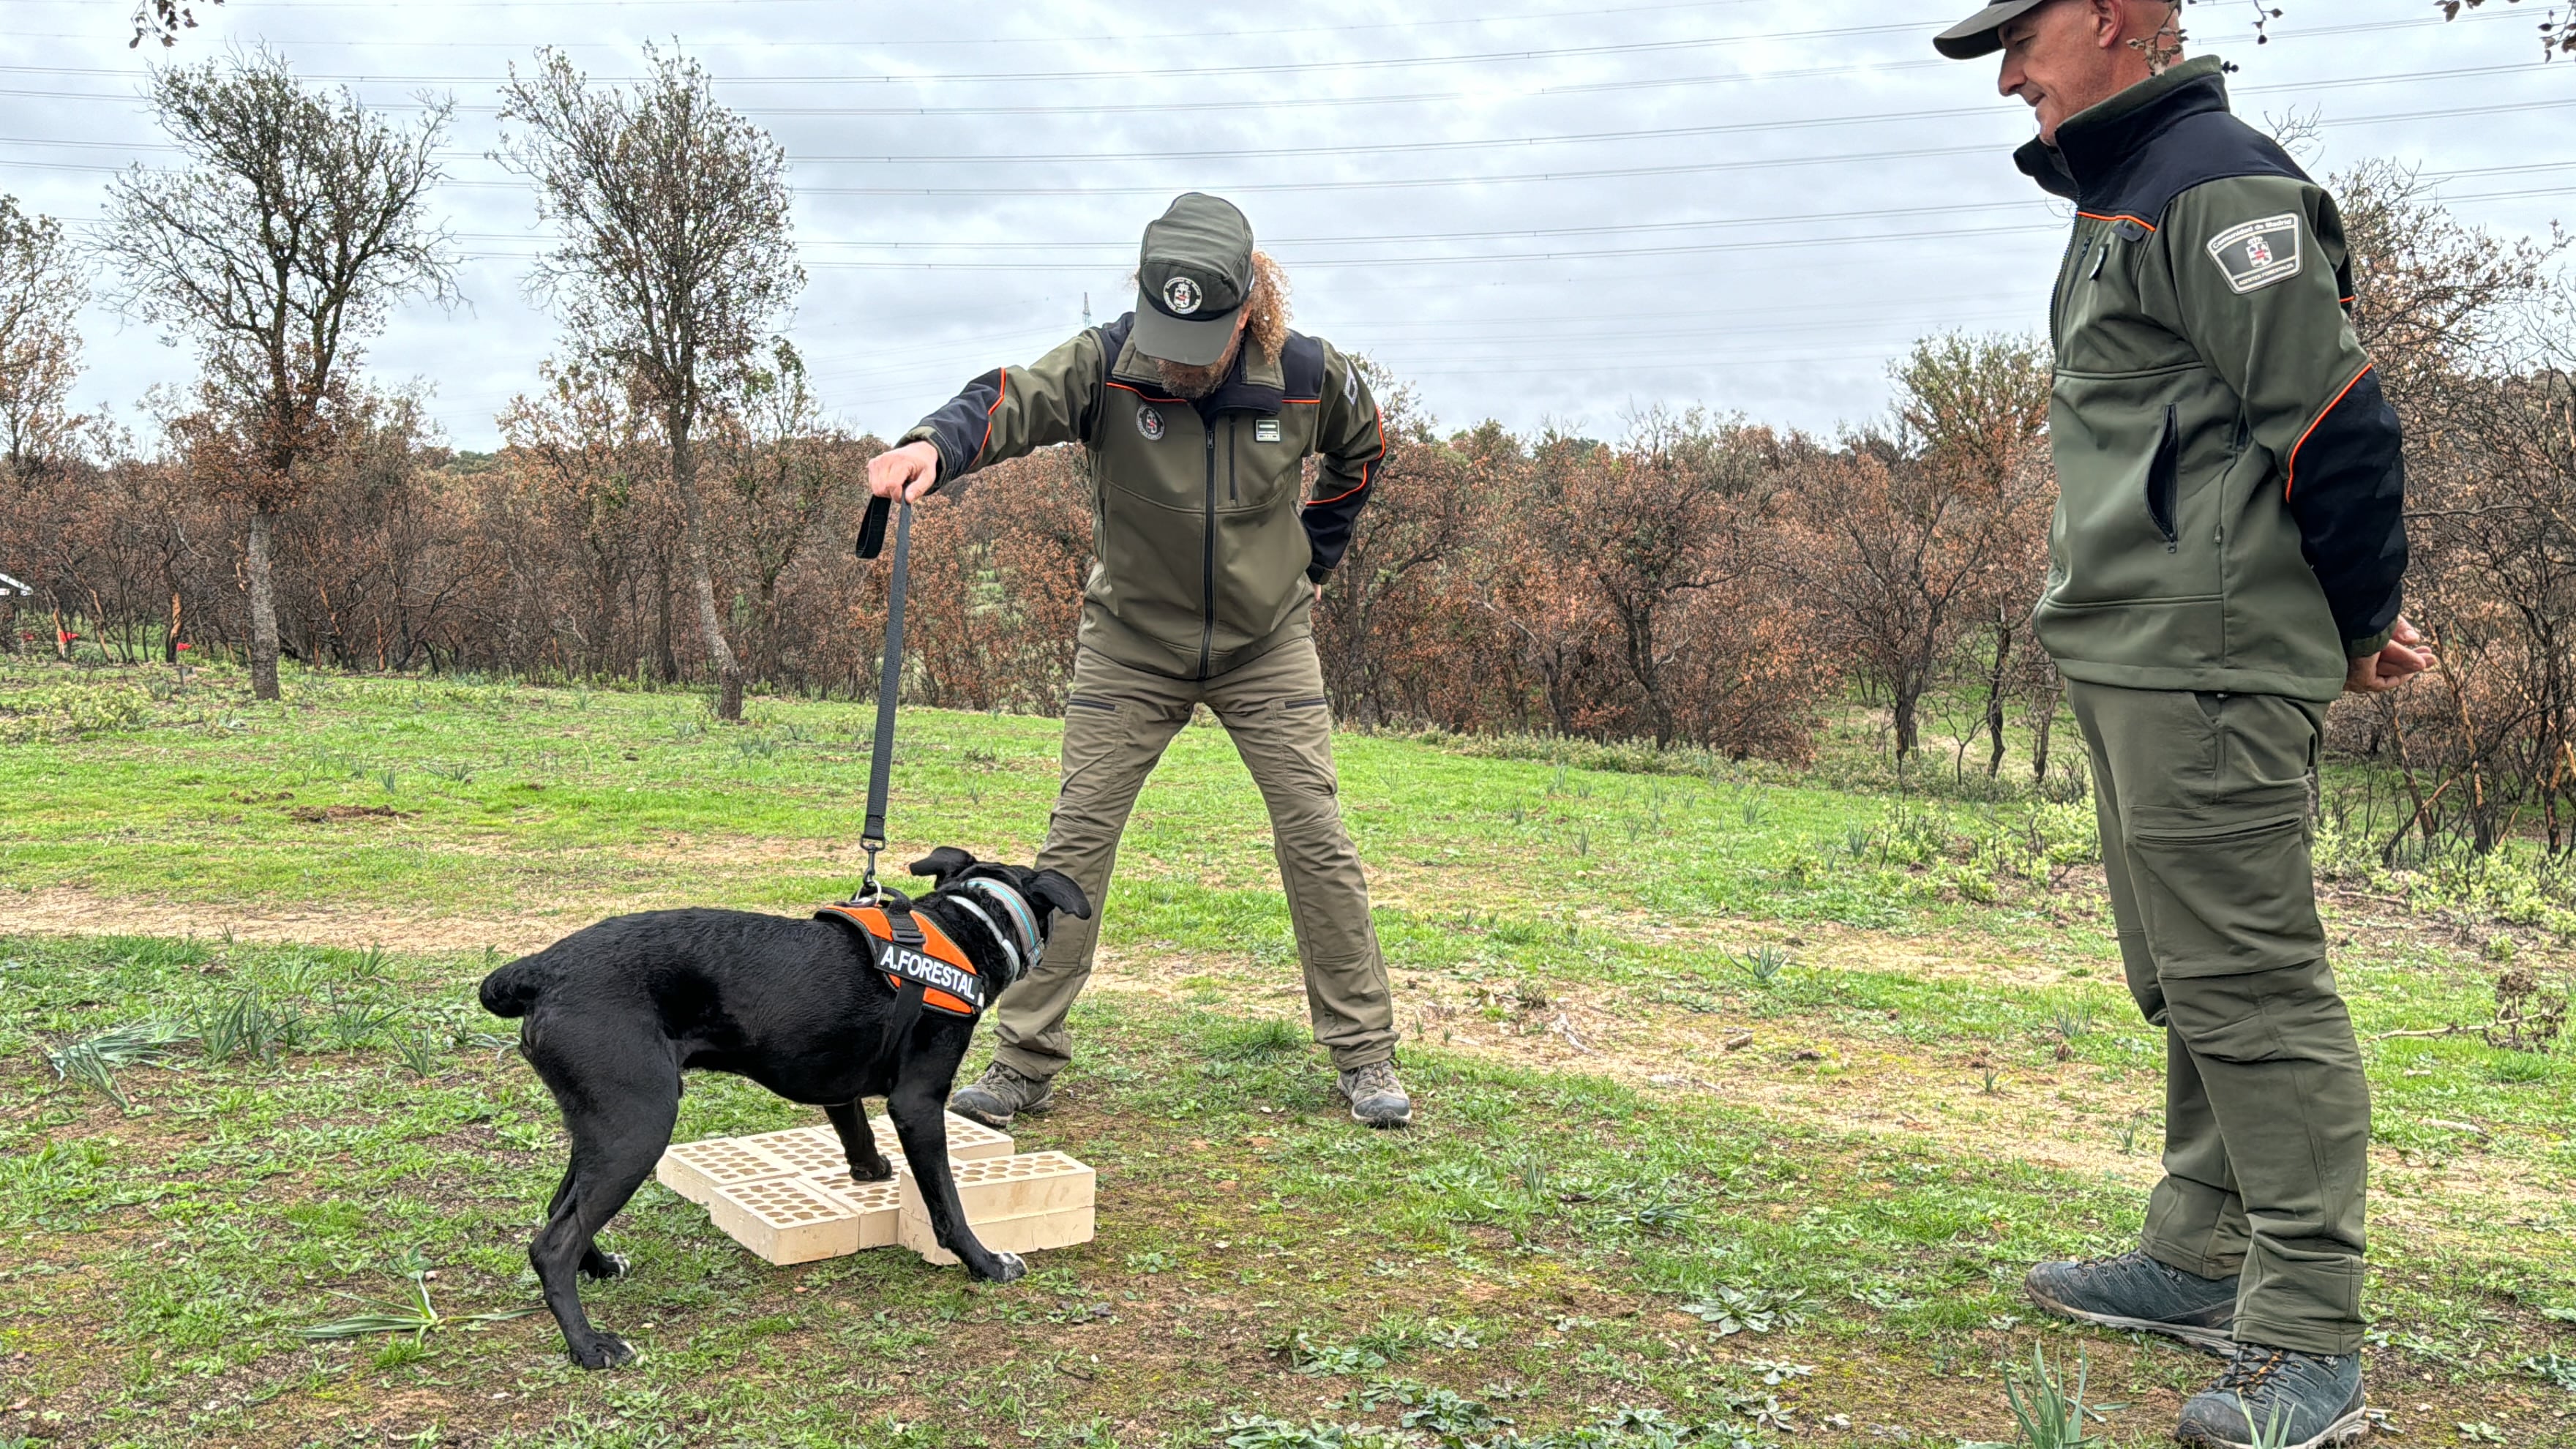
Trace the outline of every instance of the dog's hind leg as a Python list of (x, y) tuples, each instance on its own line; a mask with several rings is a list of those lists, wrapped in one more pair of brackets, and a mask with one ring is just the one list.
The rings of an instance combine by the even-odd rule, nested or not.
[(857, 1101), (825, 1105), (824, 1110), (841, 1141), (854, 1180), (869, 1182), (886, 1181), (894, 1176), (894, 1169), (883, 1155)]
[(615, 1276), (623, 1262), (597, 1251), (594, 1236), (625, 1204), (653, 1169), (668, 1144), (678, 1111), (679, 1071), (669, 1059), (602, 1051), (583, 1055), (586, 1071), (568, 1092), (558, 1085), (556, 1074), (541, 1065), (560, 1102), (581, 1104), (565, 1113), (572, 1141), (572, 1165), (546, 1222), (530, 1245), (529, 1256), (574, 1361), (584, 1368), (603, 1368), (632, 1359), (634, 1351), (619, 1337), (599, 1331), (590, 1323), (580, 1302), (577, 1275)]
[(944, 1104), (950, 1079), (931, 1081), (907, 1078), (888, 1096), (888, 1110), (940, 1245), (961, 1259), (975, 1277), (1001, 1282), (1015, 1281), (1026, 1273), (1026, 1265), (1016, 1254), (987, 1250), (974, 1235), (961, 1206), (948, 1161)]
[[(622, 1254), (603, 1253), (594, 1245), (582, 1258), (578, 1269), (584, 1276), (595, 1279), (611, 1279), (622, 1276), (631, 1265)], [(550, 1221), (562, 1209), (574, 1190), (575, 1176), (573, 1169), (568, 1166), (546, 1209), (545, 1215)]]

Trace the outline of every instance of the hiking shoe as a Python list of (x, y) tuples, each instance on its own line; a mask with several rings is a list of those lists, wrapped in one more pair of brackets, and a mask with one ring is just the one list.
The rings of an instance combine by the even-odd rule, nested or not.
[(1336, 1089), (1349, 1101), (1353, 1120), (1373, 1128), (1395, 1128), (1408, 1126), (1412, 1118), (1412, 1103), (1399, 1081), (1391, 1061), (1383, 1061), (1339, 1072)]
[(2025, 1278), (2026, 1292), (2039, 1307), (2055, 1315), (2115, 1329), (2162, 1334), (2225, 1357), (2237, 1348), (2231, 1336), (2239, 1278), (2205, 1278), (2167, 1266), (2139, 1250), (2111, 1257), (2074, 1262), (2046, 1262), (2036, 1265)]
[(947, 1109), (997, 1131), (1006, 1128), (1017, 1113), (1041, 1114), (1053, 1105), (1053, 1088), (1048, 1080), (1029, 1077), (995, 1060), (977, 1081), (952, 1095)]
[(2367, 1431), (2359, 1355), (2318, 1356), (2279, 1348), (2240, 1344), (2228, 1368), (2216, 1384), (2186, 1402), (2174, 1437), (2183, 1444), (2225, 1449), (2322, 1449), (2360, 1439)]

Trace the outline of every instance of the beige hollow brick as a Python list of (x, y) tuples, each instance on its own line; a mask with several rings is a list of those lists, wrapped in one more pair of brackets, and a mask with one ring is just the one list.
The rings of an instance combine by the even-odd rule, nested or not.
[[(968, 1226), (989, 1250), (1019, 1252), (1075, 1245), (1093, 1237), (1096, 1172), (1059, 1152), (1042, 1152), (954, 1163), (951, 1169)], [(902, 1209), (899, 1241), (933, 1264), (952, 1264), (959, 1260), (938, 1245), (925, 1202), (909, 1177), (900, 1178)]]
[(694, 1203), (706, 1204), (722, 1188), (736, 1184), (792, 1176), (797, 1166), (744, 1139), (716, 1138), (667, 1148), (657, 1166), (656, 1177), (668, 1188)]
[(796, 1179), (849, 1206), (859, 1221), (855, 1252), (892, 1246), (900, 1239), (901, 1191), (897, 1181), (862, 1183), (851, 1180), (844, 1172), (835, 1180)]
[[(1095, 1235), (1095, 1208), (1087, 1206), (973, 1223), (969, 1226), (978, 1241), (989, 1251), (1019, 1254), (1078, 1245), (1092, 1240)], [(912, 1248), (925, 1262), (940, 1266), (955, 1265), (962, 1260), (938, 1245), (926, 1217), (902, 1219), (903, 1245)]]
[(852, 1203), (807, 1181), (791, 1177), (739, 1182), (719, 1188), (707, 1203), (713, 1224), (771, 1264), (790, 1265), (847, 1255), (860, 1250), (865, 1216)]
[[(949, 1157), (954, 1161), (1007, 1157), (1015, 1152), (1015, 1141), (1011, 1136), (951, 1112), (944, 1114)], [(869, 1119), (881, 1151), (899, 1166), (903, 1159), (899, 1136), (889, 1118), (874, 1117)]]

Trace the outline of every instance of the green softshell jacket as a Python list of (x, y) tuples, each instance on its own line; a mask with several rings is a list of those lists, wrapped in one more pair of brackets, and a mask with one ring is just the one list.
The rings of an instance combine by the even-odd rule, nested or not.
[[(1094, 509), (1094, 547), (1079, 642), (1120, 663), (1179, 679), (1210, 679), (1310, 631), (1310, 590), (1342, 557), (1386, 451), (1378, 409), (1356, 367), (1329, 344), (1294, 332), (1274, 359), (1247, 345), (1224, 385), (1196, 403), (1170, 394), (1155, 363), (1130, 343), (1133, 315), (1084, 331), (1030, 365), (987, 372), (904, 436), (903, 442), (928, 441), (940, 452), (940, 486), (959, 486), (972, 472), (1049, 445), (1079, 442), (1088, 450)], [(1303, 463), (1310, 454), (1322, 456), (1312, 498), (1304, 496)]]
[(2220, 62), (2201, 57), (2066, 120), (2053, 148), (2033, 141), (2017, 158), (2025, 172), (2078, 206), (2050, 312), (2056, 362), (2050, 423), (2059, 494), (2050, 536), (2050, 574), (2034, 617), (2038, 637), (2068, 678), (2121, 688), (2272, 694), (2323, 703), (2340, 694), (2350, 660), (2381, 648), (2399, 611), (2407, 555), (2401, 432), (2347, 316), (2354, 290), (2337, 206), (2277, 146), (2230, 115)]

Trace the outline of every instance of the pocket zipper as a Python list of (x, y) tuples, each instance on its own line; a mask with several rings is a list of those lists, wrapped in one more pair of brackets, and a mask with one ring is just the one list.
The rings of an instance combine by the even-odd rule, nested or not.
[(2166, 543), (2168, 553), (2178, 553), (2178, 494), (2179, 490), (2178, 439), (2178, 407), (2169, 403), (2166, 412), (2164, 429), (2147, 478), (2147, 505), (2151, 518)]

